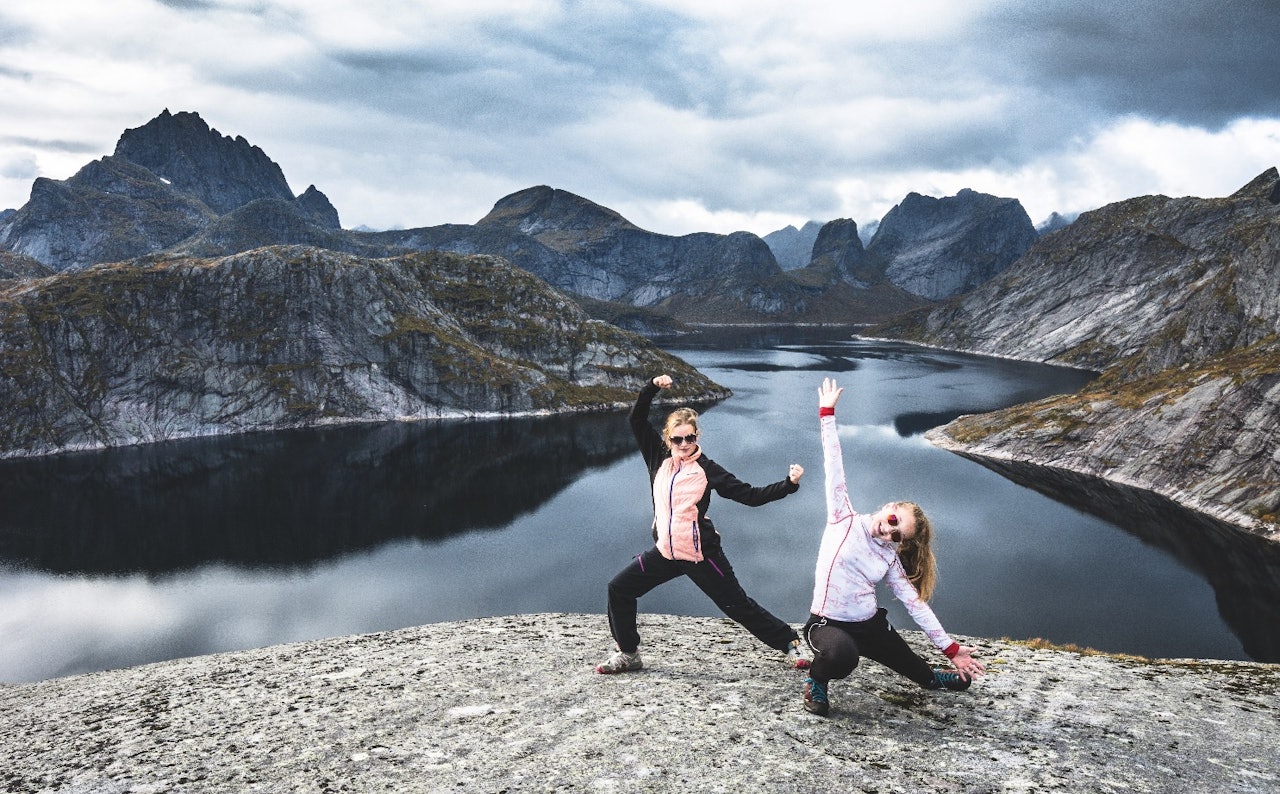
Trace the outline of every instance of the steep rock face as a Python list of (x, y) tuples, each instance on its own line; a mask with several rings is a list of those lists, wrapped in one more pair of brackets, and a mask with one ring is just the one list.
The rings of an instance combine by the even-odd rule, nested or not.
[(167, 109), (142, 127), (127, 130), (121, 135), (114, 152), (116, 156), (142, 166), (169, 183), (177, 190), (196, 198), (219, 215), (257, 199), (279, 199), (290, 200), (294, 198), (281, 169), (260, 149), (239, 136), (234, 139), (222, 135), (209, 127), (197, 113), (180, 112), (172, 115)]
[(912, 193), (885, 215), (866, 250), (883, 262), (885, 276), (893, 283), (914, 294), (933, 300), (939, 300), (968, 291), (998, 274), (1025, 253), (1038, 236), (1022, 205), (1015, 199), (1001, 198), (964, 189), (955, 196), (939, 199)]
[[(56, 270), (76, 269), (98, 263), (122, 261), (163, 251), (219, 225), (196, 248), (209, 252), (215, 239), (224, 244), (211, 254), (229, 254), (268, 244), (337, 244), (337, 250), (360, 250), (341, 236), (338, 214), (326, 197), (313, 186), (295, 200), (278, 165), (244, 139), (221, 136), (194, 113), (169, 114), (168, 110), (142, 127), (124, 131), (113, 155), (88, 164), (67, 181), (36, 179), (27, 205), (0, 221), (0, 247), (35, 259)], [(265, 229), (259, 213), (235, 214), (246, 206), (265, 204), (289, 205), (292, 222)], [(227, 227), (243, 221), (249, 225), (243, 230), (227, 231)], [(262, 232), (280, 232), (272, 237), (263, 237)], [(236, 248), (243, 239), (252, 242)]]
[(1121, 384), (1106, 377), (1079, 394), (1062, 396), (990, 414), (963, 417), (925, 436), (937, 445), (972, 456), (999, 461), (1022, 461), (1097, 477), (1159, 493), (1192, 508), (1280, 541), (1280, 358), (1280, 344), (1272, 342)]
[(160, 251), (196, 232), (214, 219), (213, 213), (198, 200), (186, 196), (143, 167), (117, 157), (106, 157), (88, 164), (65, 182), (41, 178), (34, 181), (29, 201), (4, 223), (0, 223), (0, 246), (35, 259), (56, 270), (74, 269), (98, 262), (120, 261)]
[(274, 247), (218, 259), (168, 259), (97, 266), (84, 271), (21, 282), (0, 293), (0, 403), (12, 409), (0, 431), (0, 455), (36, 454), (182, 437), (326, 423), (596, 408), (627, 403), (646, 375), (669, 370), (684, 385), (680, 397), (718, 398), (727, 392), (641, 338), (588, 318), (573, 302), (535, 278), (496, 259), (421, 252), (389, 259), (365, 259), (314, 248)]
[(880, 330), (949, 347), (1101, 370), (1119, 365), (1133, 376), (1149, 374), (1256, 343), (1280, 330), (1280, 278), (1276, 277), (1280, 250), (1280, 207), (1268, 198), (1278, 173), (1273, 168), (1231, 197), (1214, 199), (1149, 196), (1127, 200), (1084, 214), (1071, 225), (1038, 241), (1017, 265), (963, 298)]
[(793, 272), (793, 277), (817, 284), (832, 284), (843, 283), (862, 289), (870, 289), (874, 284), (885, 281), (883, 277), (874, 267), (872, 258), (866, 251), (860, 238), (856, 222), (850, 219), (836, 219), (823, 225), (813, 245), (809, 264), (803, 269)]
[(762, 238), (769, 247), (781, 268), (785, 271), (790, 271), (807, 266), (812, 258), (814, 245), (822, 228), (826, 224), (816, 221), (808, 221), (799, 229), (790, 225), (782, 229), (767, 234)]
[(339, 216), (337, 211), (326, 196), (312, 184), (295, 201), (297, 208), (313, 223), (323, 228), (332, 230), (341, 229)]
[(872, 333), (981, 352), (1103, 370), (1094, 387), (1079, 394), (955, 422), (931, 436), (938, 443), (984, 456), (1051, 465), (1136, 485), (1266, 534), (1275, 534), (1280, 513), (1280, 380), (1280, 175), (1273, 167), (1231, 197), (1217, 199), (1140, 197), (1086, 213), (1068, 227), (1041, 239), (1014, 267), (962, 299), (876, 329)]

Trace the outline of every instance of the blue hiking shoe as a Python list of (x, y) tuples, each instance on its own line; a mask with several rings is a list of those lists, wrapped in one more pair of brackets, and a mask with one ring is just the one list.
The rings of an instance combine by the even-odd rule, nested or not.
[(809, 712), (819, 716), (827, 716), (829, 712), (829, 703), (827, 691), (827, 683), (816, 680), (809, 676), (805, 682), (803, 693), (803, 706)]
[(963, 691), (969, 688), (971, 681), (955, 670), (950, 670), (934, 669), (934, 679), (929, 689), (946, 689), (952, 691)]

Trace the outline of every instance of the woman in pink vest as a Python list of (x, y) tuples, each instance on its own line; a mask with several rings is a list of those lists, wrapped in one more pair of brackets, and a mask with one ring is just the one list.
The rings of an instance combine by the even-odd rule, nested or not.
[(637, 670), (643, 667), (639, 652), (640, 637), (637, 628), (637, 599), (661, 584), (686, 575), (725, 613), (767, 645), (784, 653), (797, 669), (808, 665), (800, 655), (796, 630), (760, 606), (743, 591), (721, 547), (719, 534), (707, 516), (712, 492), (748, 506), (759, 506), (782, 498), (796, 491), (804, 469), (793, 463), (785, 480), (757, 488), (741, 481), (705, 455), (699, 443), (698, 414), (689, 407), (670, 413), (660, 434), (648, 420), (651, 402), (660, 389), (671, 388), (672, 378), (665, 374), (653, 378), (640, 392), (630, 415), (630, 423), (650, 475), (654, 508), (653, 547), (641, 554), (611, 580), (608, 587), (608, 623), (618, 651), (596, 667), (598, 673), (611, 674)]

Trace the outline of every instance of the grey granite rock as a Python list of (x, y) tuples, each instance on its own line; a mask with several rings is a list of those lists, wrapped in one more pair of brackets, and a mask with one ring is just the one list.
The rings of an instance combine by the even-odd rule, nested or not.
[[(776, 654), (724, 619), (641, 615), (646, 669), (618, 676), (597, 676), (591, 665), (610, 648), (603, 615), (525, 615), (466, 621), (209, 656), (0, 689), (0, 785), (9, 792), (478, 791), (728, 792), (759, 791), (1199, 791), (1270, 792), (1280, 787), (1280, 667), (1253, 663), (1143, 660), (966, 638), (981, 649), (990, 673), (965, 693), (926, 692), (869, 661), (832, 689), (833, 714), (824, 720), (800, 708), (801, 673), (787, 668)], [(920, 645), (923, 635), (905, 631), (908, 641)]]
[(628, 406), (645, 378), (667, 371), (681, 384), (676, 399), (722, 399), (729, 392), (647, 340), (591, 319), (568, 297), (498, 258), (426, 252), (375, 260), (304, 246), (273, 246), (215, 259), (162, 257), (88, 269), (0, 287), (0, 404), (6, 411), (0, 427), (0, 457), (35, 455), (248, 431), (331, 424), (597, 410)]

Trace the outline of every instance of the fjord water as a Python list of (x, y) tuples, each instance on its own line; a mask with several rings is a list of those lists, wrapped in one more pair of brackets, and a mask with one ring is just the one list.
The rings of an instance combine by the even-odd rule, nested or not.
[[(599, 414), (485, 421), (398, 423), (201, 439), (0, 464), (0, 681), (13, 683), (207, 653), (489, 615), (554, 611), (599, 613), (603, 629), (606, 582), (650, 542), (647, 479), (622, 411)], [(1280, 660), (1274, 633), (1275, 551), (1231, 529), (1204, 529), (1202, 518), (1167, 506), (1154, 521), (1138, 495), (1110, 496), (1105, 509), (1081, 487), (1019, 482), (925, 442), (921, 433), (953, 417), (1077, 389), (1089, 373), (853, 338), (845, 330), (785, 329), (697, 335), (663, 345), (734, 391), (734, 397), (704, 410), (704, 452), (753, 485), (781, 479), (793, 461), (807, 468), (800, 492), (776, 503), (752, 509), (713, 496), (711, 512), (739, 578), (760, 603), (792, 623), (806, 618), (824, 509), (815, 391), (824, 376), (836, 377), (846, 390), (837, 412), (854, 508), (869, 511), (894, 498), (919, 500), (936, 522), (940, 583), (932, 605), (949, 631), (964, 635), (1031, 638), (1156, 657)], [(681, 579), (644, 597), (642, 612), (716, 615), (713, 604)], [(1199, 536), (1223, 532), (1246, 549), (1216, 569)], [(582, 646), (583, 670), (608, 648)], [(895, 624), (916, 628), (885, 594)], [(645, 645), (660, 659), (662, 637), (645, 636)]]

